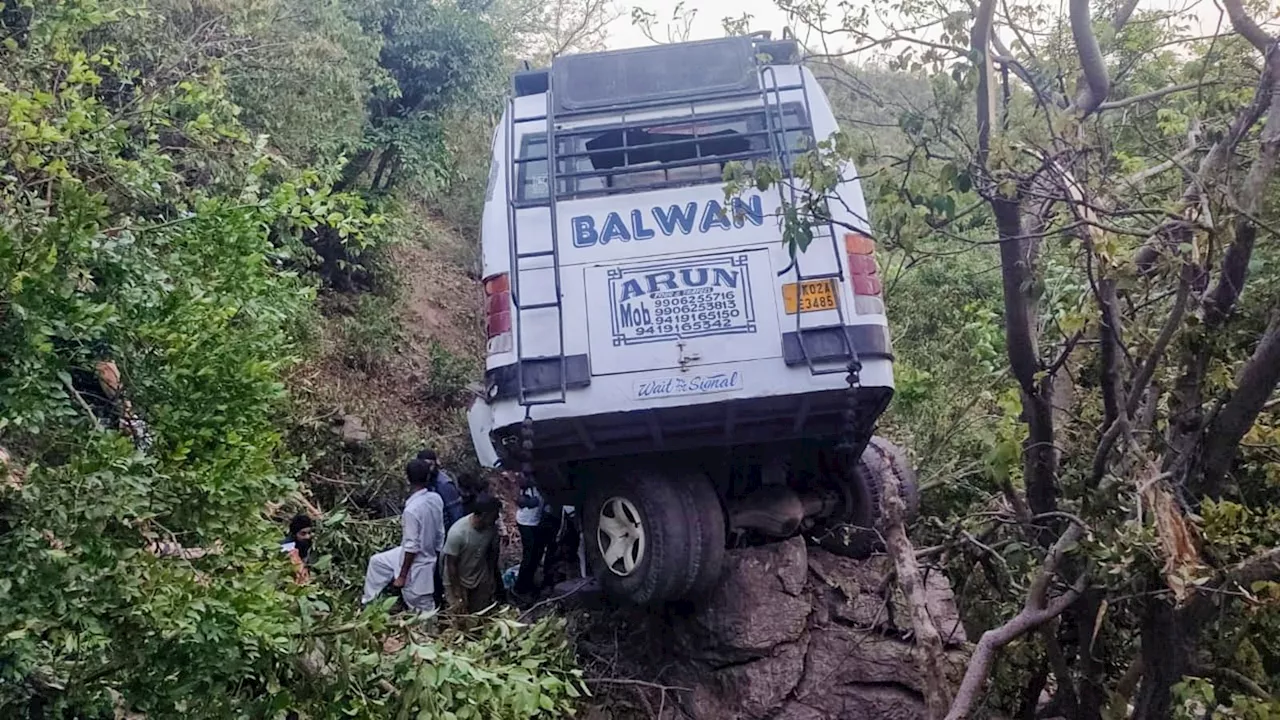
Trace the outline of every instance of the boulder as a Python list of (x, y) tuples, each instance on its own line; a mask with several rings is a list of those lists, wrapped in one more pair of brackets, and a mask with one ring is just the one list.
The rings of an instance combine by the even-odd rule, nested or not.
[(336, 435), (346, 444), (352, 446), (358, 446), (368, 441), (371, 436), (360, 417), (352, 414), (343, 414), (331, 425), (331, 431)]
[[(722, 585), (700, 606), (647, 614), (640, 622), (649, 637), (666, 639), (645, 650), (644, 663), (666, 684), (689, 688), (667, 703), (664, 718), (678, 720), (905, 720), (926, 717), (921, 681), (906, 603), (892, 581), (892, 564), (886, 556), (858, 562), (806, 546), (801, 538), (786, 542), (728, 552)], [(958, 682), (966, 659), (966, 640), (949, 584), (940, 573), (925, 578), (931, 614), (948, 648), (953, 682)]]

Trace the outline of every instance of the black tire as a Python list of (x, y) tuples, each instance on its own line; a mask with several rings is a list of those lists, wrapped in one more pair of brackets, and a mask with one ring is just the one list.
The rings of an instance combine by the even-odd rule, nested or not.
[(882, 437), (873, 437), (857, 462), (851, 478), (841, 475), (832, 479), (840, 486), (847, 507), (817, 532), (820, 547), (843, 556), (861, 559), (883, 550), (881, 500), (886, 475), (892, 471), (898, 478), (900, 495), (905, 505), (905, 520), (909, 523), (917, 517), (919, 510), (919, 491), (917, 477), (902, 449)]
[(692, 582), (682, 596), (696, 602), (706, 597), (719, 583), (723, 570), (726, 547), (726, 521), (723, 506), (709, 478), (701, 474), (690, 475), (687, 481), (693, 500), (686, 507), (686, 515), (691, 525), (697, 525), (702, 542), (701, 560)]
[[(681, 598), (693, 584), (701, 568), (704, 549), (702, 524), (690, 522), (688, 508), (694, 504), (692, 491), (687, 482), (681, 482), (649, 469), (626, 470), (614, 477), (594, 480), (587, 489), (582, 520), (585, 546), (594, 575), (608, 594), (619, 601), (640, 606)], [(618, 517), (619, 504), (614, 501), (622, 501), (622, 509), (635, 512), (638, 527), (642, 529), (641, 547), (632, 569), (626, 570), (622, 559), (615, 560), (612, 569), (603, 554), (601, 524), (608, 505), (608, 517)], [(607, 532), (603, 543), (608, 544)]]

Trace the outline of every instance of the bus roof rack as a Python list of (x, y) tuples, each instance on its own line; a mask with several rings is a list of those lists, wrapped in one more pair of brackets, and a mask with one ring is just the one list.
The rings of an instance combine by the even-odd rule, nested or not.
[(608, 107), (621, 97), (670, 95), (673, 99), (691, 93), (754, 87), (757, 83), (752, 66), (796, 64), (801, 60), (800, 45), (793, 37), (772, 41), (770, 32), (763, 31), (746, 36), (555, 57), (550, 68), (531, 69), (526, 61), (511, 77), (516, 98), (548, 92), (551, 74), (556, 73), (558, 92), (568, 94), (559, 100), (563, 110)]
[(542, 69), (518, 71), (512, 75), (513, 88), (515, 96), (520, 97), (539, 94), (547, 92), (549, 87), (549, 70), (543, 67)]
[(766, 65), (781, 65), (798, 64), (801, 59), (800, 47), (797, 40), (789, 38), (775, 41), (766, 39), (756, 42), (754, 47), (759, 63)]

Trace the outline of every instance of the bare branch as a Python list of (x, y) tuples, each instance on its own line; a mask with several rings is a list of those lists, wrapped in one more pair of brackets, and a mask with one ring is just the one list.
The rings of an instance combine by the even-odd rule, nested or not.
[(1225, 136), (1217, 140), (1202, 159), (1187, 185), (1174, 214), (1183, 216), (1183, 220), (1171, 220), (1161, 225), (1147, 242), (1140, 247), (1134, 259), (1139, 271), (1145, 274), (1154, 270), (1156, 261), (1164, 248), (1176, 245), (1186, 234), (1186, 224), (1190, 219), (1191, 211), (1201, 203), (1203, 189), (1207, 183), (1221, 172), (1249, 131), (1258, 121), (1270, 105), (1272, 88), (1279, 70), (1274, 62), (1267, 62), (1260, 77), (1253, 97), (1238, 113)]
[(1086, 576), (1082, 574), (1071, 587), (1057, 597), (1050, 599), (1048, 593), (1058, 565), (1064, 555), (1083, 535), (1083, 528), (1073, 524), (1063, 534), (1048, 552), (1040, 573), (1029, 591), (1024, 607), (1016, 616), (1000, 627), (985, 632), (977, 644), (953, 704), (945, 720), (963, 720), (970, 717), (974, 706), (981, 695), (996, 656), (1003, 647), (1032, 631), (1061, 614), (1079, 597), (1086, 584)]
[(1182, 323), (1190, 293), (1190, 270), (1188, 266), (1180, 275), (1180, 281), (1173, 307), (1145, 361), (1131, 381), (1126, 406), (1126, 414), (1132, 418), (1144, 394), (1175, 333)]
[(1198, 89), (1215, 83), (1198, 81), (1175, 85), (1137, 95), (1102, 103), (1096, 108), (1099, 112), (1107, 110), (1122, 108), (1148, 101), (1159, 99), (1175, 93)]
[(1194, 623), (1201, 623), (1214, 615), (1220, 590), (1234, 586), (1247, 587), (1257, 582), (1280, 580), (1280, 547), (1269, 549), (1222, 570), (1210, 581), (1192, 588), (1192, 596), (1181, 612)]
[(1266, 55), (1274, 41), (1248, 14), (1240, 0), (1222, 0), (1234, 29), (1260, 52)]
[(1194, 674), (1236, 687), (1261, 700), (1268, 701), (1274, 696), (1255, 681), (1244, 674), (1227, 667), (1215, 667), (1203, 665), (1194, 665), (1191, 670)]
[(978, 163), (985, 166), (990, 147), (990, 140), (992, 117), (992, 110), (995, 106), (995, 85), (993, 81), (993, 67), (990, 55), (990, 46), (995, 6), (995, 0), (982, 0), (975, 13), (974, 25), (971, 31), (971, 51), (981, 58), (980, 62), (977, 98)]
[(1085, 85), (1076, 100), (1076, 111), (1079, 117), (1086, 117), (1095, 111), (1106, 99), (1110, 91), (1110, 81), (1104, 60), (1092, 27), (1090, 13), (1089, 0), (1070, 0), (1069, 11), (1072, 34), (1081, 64)]
[(1258, 230), (1258, 224), (1254, 219), (1259, 213), (1280, 153), (1280, 67), (1280, 46), (1273, 45), (1268, 53), (1267, 64), (1272, 83), (1269, 89), (1270, 101), (1260, 140), (1258, 155), (1251, 165), (1238, 197), (1238, 216), (1235, 223), (1235, 236), (1225, 255), (1218, 282), (1205, 299), (1206, 321), (1211, 325), (1221, 324), (1231, 312), (1244, 288), (1251, 256)]
[(1180, 165), (1184, 161), (1194, 154), (1196, 148), (1192, 146), (1184, 149), (1172, 157), (1162, 162), (1121, 179), (1120, 183), (1132, 187), (1137, 187), (1141, 185), (1147, 180)]
[(1123, 0), (1122, 4), (1118, 7), (1111, 23), (1113, 31), (1118, 33), (1128, 22), (1139, 0)]
[[(929, 612), (928, 594), (920, 579), (920, 572), (914, 548), (905, 530), (905, 504), (902, 500), (899, 477), (891, 455), (881, 454), (881, 460), (890, 467), (883, 475), (884, 483), (880, 501), (885, 520), (884, 531), (887, 549), (895, 564), (896, 576), (910, 610), (917, 655), (922, 668), (925, 700), (930, 718), (942, 718), (946, 713), (950, 703), (945, 667), (945, 654), (941, 635)], [(880, 452), (874, 444), (868, 448)]]

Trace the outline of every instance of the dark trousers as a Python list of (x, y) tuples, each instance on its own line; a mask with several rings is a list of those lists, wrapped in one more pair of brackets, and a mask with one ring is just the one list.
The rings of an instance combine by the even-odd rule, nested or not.
[(545, 526), (534, 526), (518, 525), (522, 544), (522, 559), (515, 586), (514, 591), (524, 596), (535, 592), (535, 574), (545, 555), (550, 537)]

